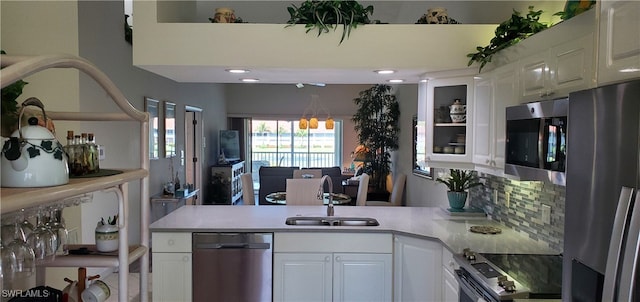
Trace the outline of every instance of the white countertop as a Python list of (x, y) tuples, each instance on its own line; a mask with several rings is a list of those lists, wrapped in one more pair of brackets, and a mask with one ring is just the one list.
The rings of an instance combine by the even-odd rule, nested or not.
[[(425, 207), (373, 207), (339, 206), (335, 207), (335, 216), (358, 217), (368, 217), (378, 219), (380, 226), (291, 226), (285, 224), (286, 217), (295, 216), (326, 216), (326, 206), (232, 206), (204, 205), (202, 206), (184, 206), (153, 223), (150, 227), (152, 232), (292, 232), (390, 232), (396, 234), (407, 235), (440, 240), (454, 253), (461, 253), (464, 248), (470, 248), (476, 252), (493, 253), (513, 253), (558, 254), (559, 252), (549, 248), (547, 244), (530, 239), (527, 235), (513, 230), (497, 222), (484, 218), (449, 216), (441, 208)], [(473, 225), (483, 225), (499, 227), (503, 233), (493, 235), (472, 233), (468, 229)]]

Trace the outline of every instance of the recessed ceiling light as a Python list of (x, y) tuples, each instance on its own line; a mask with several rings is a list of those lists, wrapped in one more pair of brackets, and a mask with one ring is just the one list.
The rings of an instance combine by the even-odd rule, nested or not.
[(249, 70), (243, 69), (226, 69), (224, 70), (230, 73), (241, 74), (250, 72)]
[(425, 79), (420, 80), (421, 83), (425, 83), (428, 81)]
[(405, 81), (401, 79), (390, 79), (392, 80), (388, 80), (388, 82), (393, 83), (401, 83)]
[(252, 83), (253, 82), (258, 82), (259, 80), (260, 79), (250, 78), (244, 78), (239, 80), (242, 80), (240, 81)]
[(396, 72), (393, 70), (375, 70), (374, 72), (378, 73), (379, 74), (392, 74)]

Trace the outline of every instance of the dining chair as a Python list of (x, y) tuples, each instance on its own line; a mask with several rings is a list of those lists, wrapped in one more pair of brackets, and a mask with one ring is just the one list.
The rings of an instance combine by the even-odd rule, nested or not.
[(356, 206), (365, 206), (367, 197), (370, 176), (366, 173), (362, 173), (359, 177), (359, 182), (356, 200)]
[(402, 197), (406, 181), (406, 175), (402, 173), (398, 174), (394, 183), (390, 197), (388, 201), (380, 201), (370, 200), (372, 201), (367, 200), (366, 203), (367, 206), (401, 206)]
[(321, 178), (322, 176), (322, 170), (320, 169), (300, 169), (298, 170), (294, 170), (293, 173), (293, 178), (305, 178), (306, 175), (310, 175), (312, 176), (307, 178)]
[(243, 204), (246, 205), (255, 205), (255, 195), (252, 176), (251, 173), (243, 173), (241, 176), (242, 189), (243, 195)]
[(292, 179), (286, 179), (286, 205), (323, 205), (323, 200), (316, 198), (321, 184), (321, 178), (315, 178), (307, 179), (301, 178), (297, 179), (296, 178)]

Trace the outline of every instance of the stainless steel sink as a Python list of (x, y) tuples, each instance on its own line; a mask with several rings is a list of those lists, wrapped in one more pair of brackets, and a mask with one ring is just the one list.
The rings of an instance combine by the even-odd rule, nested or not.
[(379, 222), (375, 218), (359, 217), (340, 217), (328, 216), (320, 217), (298, 216), (288, 217), (285, 222), (288, 225), (294, 225), (319, 226), (323, 225), (330, 226), (378, 226)]

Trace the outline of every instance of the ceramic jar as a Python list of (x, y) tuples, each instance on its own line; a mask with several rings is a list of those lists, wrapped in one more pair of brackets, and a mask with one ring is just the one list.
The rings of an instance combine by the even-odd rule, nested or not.
[(119, 244), (119, 229), (117, 225), (103, 224), (99, 222), (95, 230), (95, 235), (96, 247), (98, 251), (103, 252), (112, 252), (118, 250)]
[(215, 14), (213, 20), (214, 23), (234, 23), (236, 22), (236, 18), (234, 10), (230, 8), (216, 8), (215, 10)]
[(448, 24), (449, 22), (448, 14), (446, 8), (440, 7), (434, 7), (436, 8), (431, 8), (427, 10), (426, 19), (428, 24)]
[(462, 103), (461, 103), (460, 99), (455, 99), (454, 103), (450, 106), (450, 116), (453, 123), (462, 123), (466, 121), (466, 105)]

